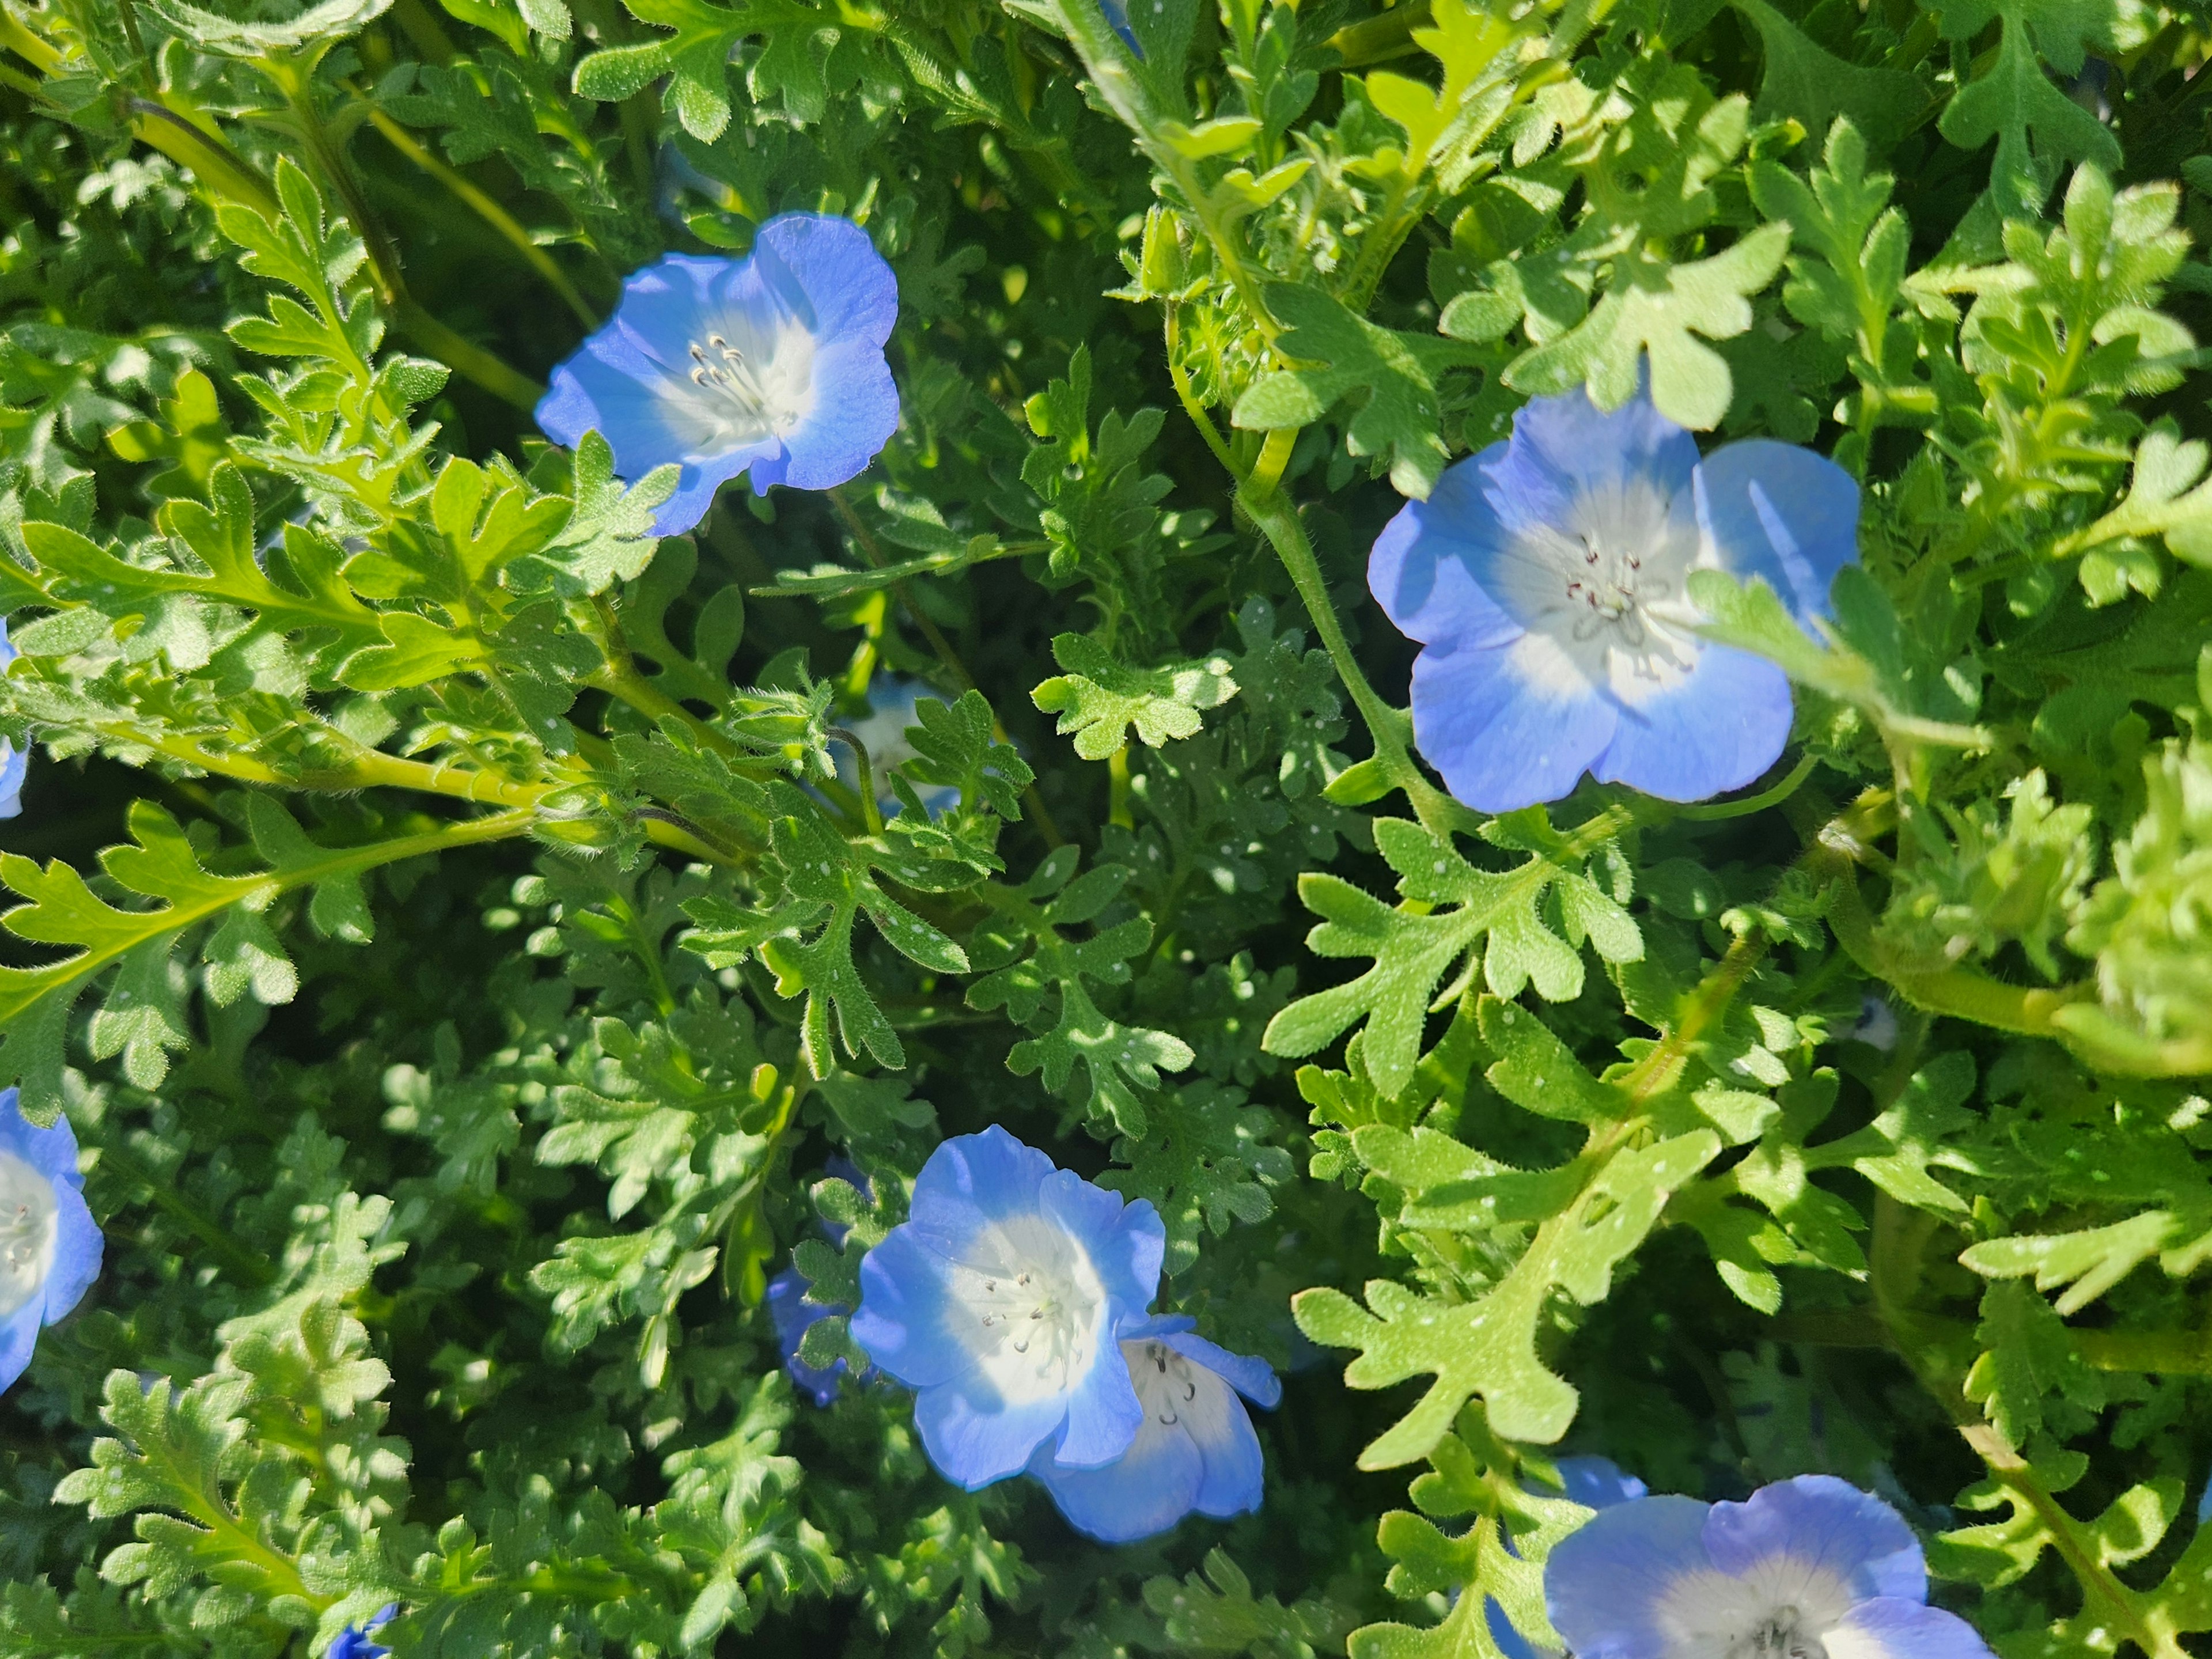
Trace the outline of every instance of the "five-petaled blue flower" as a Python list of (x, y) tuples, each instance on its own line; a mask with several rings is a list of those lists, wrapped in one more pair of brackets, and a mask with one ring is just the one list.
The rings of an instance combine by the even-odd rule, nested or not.
[(1791, 698), (1783, 672), (1762, 658), (1701, 640), (1686, 586), (1691, 572), (1705, 567), (1765, 580), (1802, 621), (1824, 616), (1834, 574), (1856, 556), (1857, 484), (1838, 466), (1809, 450), (1762, 439), (1729, 444), (1701, 459), (1693, 439), (1642, 397), (1607, 415), (1578, 391), (1533, 401), (1516, 414), (1511, 436), (1449, 469), (1427, 501), (1409, 502), (1374, 544), (1370, 586), (1394, 624), (1425, 646), (1413, 670), (1412, 710), (1417, 746), (1462, 803), (1494, 813), (1564, 798), (1585, 772), (1669, 800), (1697, 800), (1753, 781), (1781, 755), (1791, 726)]
[(371, 1635), (398, 1614), (397, 1603), (382, 1609), (362, 1626), (349, 1626), (342, 1632), (327, 1650), (325, 1659), (388, 1659), (390, 1649), (371, 1641)]
[[(1643, 1480), (1626, 1474), (1608, 1459), (1593, 1455), (1561, 1458), (1554, 1464), (1565, 1498), (1592, 1510), (1603, 1510), (1647, 1496), (1648, 1489)], [(1539, 1656), (1556, 1650), (1538, 1650), (1513, 1626), (1497, 1600), (1486, 1601), (1485, 1613), (1492, 1638), (1506, 1659), (1539, 1659)], [(1545, 1490), (1524, 1481), (1531, 1492)], [(1507, 1549), (1515, 1547), (1508, 1537)]]
[(1041, 1447), (1060, 1468), (1098, 1468), (1127, 1451), (1146, 1415), (1119, 1345), (1125, 1329), (1142, 1322), (1156, 1290), (1164, 1250), (1164, 1226), (1149, 1201), (1123, 1202), (995, 1127), (942, 1142), (923, 1166), (915, 1185), (908, 1219), (892, 1230), (860, 1265), (862, 1298), (850, 1330), (878, 1368), (916, 1390), (915, 1422), (930, 1461), (948, 1478), (972, 1491), (1023, 1470)]
[(1190, 1333), (1194, 1322), (1184, 1316), (1159, 1316), (1123, 1330), (1119, 1349), (1145, 1416), (1127, 1450), (1115, 1462), (1096, 1468), (1068, 1468), (1040, 1446), (1030, 1466), (1073, 1526), (1101, 1543), (1130, 1542), (1169, 1529), (1191, 1511), (1220, 1519), (1258, 1510), (1262, 1498), (1263, 1463), (1261, 1446), (1239, 1395), (1271, 1409), (1280, 1399), (1282, 1384), (1265, 1361), (1235, 1354)]
[(99, 1274), (103, 1252), (102, 1237), (83, 1199), (76, 1138), (66, 1117), (45, 1130), (33, 1127), (21, 1115), (15, 1087), (0, 1091), (0, 1392), (11, 1386), (28, 1365), (40, 1329), (69, 1314)]
[(805, 489), (827, 489), (859, 474), (880, 450), (898, 423), (898, 396), (882, 349), (897, 314), (896, 281), (864, 231), (842, 217), (791, 213), (767, 221), (745, 258), (672, 254), (630, 275), (612, 319), (554, 371), (536, 416), (546, 434), (570, 447), (596, 428), (611, 447), (618, 475), (634, 480), (667, 463), (680, 467), (677, 490), (655, 513), (655, 533), (679, 534), (701, 520), (721, 483), (746, 473), (757, 495), (778, 483)]
[[(21, 794), (27, 772), (28, 754), (15, 752), (6, 739), (0, 739), (0, 818), (14, 817), (21, 813)], [(5, 619), (0, 617), (0, 672), (18, 654), (8, 640)]]
[(1926, 1605), (1927, 1577), (1921, 1547), (1904, 1520), (1882, 1501), (1832, 1477), (1808, 1475), (1765, 1486), (1743, 1503), (1706, 1504), (1684, 1497), (1647, 1497), (1602, 1510), (1552, 1551), (1544, 1586), (1550, 1620), (1578, 1659), (1779, 1659), (1825, 1655), (1829, 1659), (1990, 1659), (1989, 1650), (1972, 1628), (1954, 1615)]

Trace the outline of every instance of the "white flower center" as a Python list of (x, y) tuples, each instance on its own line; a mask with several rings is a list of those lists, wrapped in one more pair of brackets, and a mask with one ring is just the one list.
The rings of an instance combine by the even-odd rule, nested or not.
[(1830, 1569), (1787, 1556), (1771, 1556), (1757, 1562), (1740, 1578), (1709, 1570), (1686, 1574), (1672, 1585), (1657, 1607), (1657, 1622), (1666, 1641), (1666, 1659), (1831, 1659), (1827, 1640), (1855, 1601), (1848, 1585)]
[(1686, 574), (1697, 561), (1699, 544), (1694, 526), (1675, 517), (1668, 495), (1644, 480), (1631, 479), (1579, 495), (1569, 504), (1562, 523), (1524, 526), (1511, 550), (1493, 568), (1494, 598), (1533, 635), (1534, 654), (1557, 674), (1611, 685), (1631, 699), (1678, 679), (1693, 665), (1701, 645), (1690, 626), (1697, 614), (1686, 598)]
[(1123, 1341), (1119, 1345), (1145, 1417), (1126, 1458), (1140, 1463), (1153, 1454), (1165, 1438), (1180, 1434), (1194, 1439), (1200, 1446), (1220, 1446), (1228, 1440), (1235, 1397), (1231, 1385), (1213, 1370), (1190, 1360), (1161, 1340), (1147, 1339)]
[(37, 1169), (16, 1155), (0, 1151), (0, 1319), (13, 1315), (41, 1292), (52, 1267), (56, 1248), (58, 1206), (52, 1182)]
[(811, 332), (799, 319), (779, 310), (757, 318), (743, 312), (730, 313), (690, 344), (687, 362), (675, 366), (684, 379), (665, 383), (663, 392), (678, 428), (696, 455), (709, 457), (787, 434), (810, 413), (814, 404), (813, 367), (816, 348)]
[(973, 1321), (965, 1337), (969, 1351), (1006, 1404), (1022, 1404), (1070, 1391), (1095, 1362), (1105, 1289), (1081, 1243), (1042, 1216), (1030, 1215), (987, 1225), (969, 1242), (964, 1258), (954, 1263), (954, 1291)]

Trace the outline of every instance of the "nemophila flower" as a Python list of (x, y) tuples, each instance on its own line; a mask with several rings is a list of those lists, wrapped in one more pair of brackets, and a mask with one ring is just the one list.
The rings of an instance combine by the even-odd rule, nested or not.
[[(14, 817), (21, 813), (21, 794), (27, 772), (28, 754), (15, 752), (7, 740), (0, 738), (0, 818)], [(0, 672), (18, 654), (8, 640), (4, 617), (0, 619)]]
[(1693, 439), (1641, 398), (1607, 415), (1579, 391), (1534, 401), (1517, 412), (1511, 436), (1448, 470), (1428, 500), (1402, 508), (1373, 546), (1370, 588), (1395, 625), (1425, 647), (1413, 669), (1412, 709), (1417, 746), (1461, 801), (1484, 811), (1503, 811), (1565, 797), (1584, 772), (1670, 800), (1695, 800), (1752, 782), (1780, 756), (1792, 722), (1790, 691), (1782, 671), (1759, 657), (1701, 641), (1686, 587), (1691, 571), (1705, 567), (1765, 580), (1802, 620), (1823, 616), (1834, 573), (1856, 557), (1858, 488), (1841, 467), (1808, 450), (1762, 439), (1729, 444), (1701, 459)]
[[(1645, 1484), (1603, 1456), (1584, 1455), (1559, 1459), (1554, 1465), (1565, 1496), (1586, 1508), (1602, 1510), (1648, 1495)], [(1540, 1659), (1559, 1650), (1537, 1648), (1518, 1632), (1497, 1601), (1486, 1598), (1485, 1614), (1493, 1640), (1506, 1659)], [(1544, 1490), (1525, 1482), (1533, 1492)], [(1507, 1549), (1515, 1549), (1509, 1535)]]
[(343, 1631), (327, 1650), (325, 1659), (388, 1659), (391, 1650), (370, 1640), (372, 1634), (396, 1616), (398, 1608), (395, 1604), (386, 1607), (371, 1619), (365, 1626), (349, 1627)]
[[(869, 712), (864, 719), (847, 723), (847, 728), (866, 745), (870, 759), (873, 789), (885, 815), (896, 815), (901, 805), (890, 781), (893, 768), (916, 757), (918, 752), (906, 736), (908, 728), (919, 723), (915, 710), (921, 697), (934, 694), (925, 685), (894, 675), (878, 674), (871, 682), (868, 693)], [(957, 786), (941, 785), (916, 788), (921, 803), (933, 815), (957, 807), (961, 797)], [(836, 751), (840, 779), (849, 787), (857, 789), (857, 769), (849, 752), (840, 744)]]
[[(848, 1314), (847, 1306), (815, 1300), (811, 1283), (793, 1262), (766, 1282), (766, 1299), (786, 1370), (796, 1384), (811, 1396), (817, 1407), (827, 1407), (836, 1398), (849, 1367), (842, 1358), (828, 1369), (809, 1365), (799, 1358), (799, 1350), (807, 1330), (822, 1318)], [(872, 1194), (871, 1182), (858, 1168), (842, 1156), (830, 1158), (824, 1174), (846, 1181), (866, 1197)], [(833, 1245), (841, 1245), (850, 1228), (826, 1218), (817, 1224)]]
[(56, 1322), (73, 1310), (99, 1273), (103, 1248), (101, 1235), (82, 1197), (77, 1144), (66, 1117), (45, 1130), (32, 1126), (21, 1113), (16, 1089), (0, 1091), (0, 1392), (14, 1383), (28, 1364), (40, 1328)]
[(1270, 1409), (1279, 1402), (1282, 1384), (1265, 1361), (1233, 1354), (1190, 1333), (1194, 1322), (1185, 1316), (1159, 1316), (1124, 1330), (1118, 1348), (1145, 1418), (1125, 1452), (1110, 1463), (1093, 1468), (1067, 1468), (1042, 1446), (1031, 1459), (1030, 1472), (1045, 1486), (1065, 1517), (1079, 1530), (1103, 1543), (1125, 1543), (1166, 1531), (1191, 1511), (1220, 1519), (1255, 1510), (1262, 1501), (1263, 1465), (1261, 1447), (1240, 1395)]
[(1921, 1547), (1903, 1519), (1881, 1500), (1829, 1476), (1802, 1476), (1764, 1487), (1743, 1503), (1705, 1504), (1685, 1497), (1644, 1498), (1603, 1510), (1553, 1549), (1547, 1563), (1545, 1586), (1549, 1618), (1577, 1659), (1990, 1659), (1989, 1650), (1969, 1625), (1926, 1603), (1927, 1579)]
[(823, 490), (854, 477), (880, 450), (897, 424), (899, 399), (882, 350), (897, 313), (896, 279), (862, 229), (841, 217), (793, 213), (767, 221), (745, 258), (671, 254), (629, 276), (614, 316), (554, 372), (536, 416), (546, 434), (571, 447), (593, 428), (611, 446), (618, 474), (633, 480), (667, 463), (679, 466), (678, 489), (655, 512), (656, 533), (678, 534), (700, 521), (721, 483), (745, 473), (757, 494), (775, 484)]
[(811, 1297), (810, 1282), (793, 1264), (768, 1279), (766, 1298), (786, 1370), (797, 1386), (811, 1395), (817, 1407), (826, 1407), (837, 1397), (848, 1366), (842, 1358), (828, 1369), (809, 1365), (799, 1358), (799, 1349), (807, 1330), (822, 1318), (848, 1313), (844, 1305), (816, 1302)]
[(1146, 1415), (1118, 1344), (1123, 1330), (1141, 1322), (1156, 1290), (1164, 1250), (1164, 1227), (1149, 1201), (1123, 1202), (996, 1127), (942, 1142), (915, 1180), (909, 1215), (861, 1263), (862, 1301), (850, 1329), (878, 1368), (918, 1391), (914, 1414), (925, 1449), (939, 1471), (971, 1491), (1023, 1470), (1041, 1447), (1059, 1468), (1097, 1468), (1127, 1452)]

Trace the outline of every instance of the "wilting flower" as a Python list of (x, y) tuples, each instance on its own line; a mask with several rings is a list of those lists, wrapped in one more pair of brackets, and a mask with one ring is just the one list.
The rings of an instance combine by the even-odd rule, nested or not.
[(1551, 1620), (1577, 1659), (1989, 1659), (1989, 1650), (1965, 1621), (1926, 1604), (1927, 1580), (1921, 1547), (1903, 1519), (1882, 1501), (1832, 1477), (1808, 1475), (1765, 1486), (1745, 1502), (1711, 1504), (1683, 1497), (1648, 1497), (1605, 1510), (1553, 1549), (1546, 1565), (1546, 1597)]
[[(918, 757), (907, 735), (908, 729), (919, 723), (915, 710), (921, 696), (931, 695), (927, 687), (891, 674), (878, 674), (871, 682), (868, 693), (869, 712), (864, 719), (848, 723), (848, 727), (866, 747), (870, 759), (873, 789), (886, 816), (896, 814), (901, 806), (890, 783), (891, 769)], [(961, 790), (954, 784), (916, 788), (921, 805), (933, 815), (958, 806)], [(836, 750), (840, 777), (848, 787), (857, 788), (857, 769), (849, 754), (841, 744)]]
[(57, 1322), (73, 1310), (98, 1274), (102, 1260), (103, 1240), (82, 1194), (76, 1141), (66, 1117), (46, 1130), (33, 1127), (21, 1115), (15, 1088), (0, 1091), (0, 1391), (13, 1384), (29, 1364), (40, 1328)]
[(397, 1614), (398, 1607), (396, 1604), (383, 1608), (363, 1626), (349, 1627), (343, 1631), (327, 1650), (325, 1659), (388, 1659), (390, 1650), (372, 1641), (369, 1637)]
[(1753, 781), (1780, 756), (1791, 725), (1790, 694), (1783, 672), (1760, 657), (1702, 641), (1686, 587), (1690, 572), (1705, 567), (1765, 580), (1802, 621), (1824, 616), (1832, 576), (1856, 556), (1857, 485), (1840, 467), (1808, 450), (1762, 439), (1727, 445), (1701, 460), (1693, 439), (1642, 398), (1603, 414), (1579, 391), (1533, 401), (1516, 414), (1512, 435), (1448, 470), (1430, 498), (1402, 508), (1373, 546), (1370, 587), (1395, 626), (1425, 646), (1413, 670), (1412, 705), (1416, 744), (1458, 799), (1482, 811), (1503, 811), (1565, 797), (1584, 772), (1671, 800), (1697, 800)]
[(699, 522), (722, 483), (745, 473), (757, 494), (779, 483), (805, 489), (830, 489), (863, 471), (897, 426), (899, 398), (882, 350), (897, 313), (896, 278), (864, 231), (842, 217), (792, 213), (767, 221), (745, 258), (672, 254), (630, 275), (613, 318), (556, 370), (536, 413), (542, 429), (567, 446), (597, 428), (612, 448), (617, 473), (633, 480), (667, 463), (680, 467), (677, 489), (655, 514), (656, 533), (678, 534)]
[(1239, 1395), (1271, 1409), (1279, 1401), (1282, 1384), (1265, 1361), (1234, 1354), (1189, 1333), (1194, 1322), (1184, 1316), (1161, 1316), (1123, 1331), (1118, 1347), (1145, 1418), (1125, 1453), (1110, 1463), (1094, 1468), (1069, 1468), (1054, 1461), (1042, 1446), (1030, 1466), (1072, 1525), (1100, 1542), (1122, 1544), (1168, 1530), (1191, 1511), (1221, 1519), (1257, 1510), (1262, 1498), (1262, 1450)]
[[(27, 769), (27, 753), (16, 753), (6, 739), (0, 738), (0, 818), (14, 817), (21, 813), (21, 794)], [(0, 672), (18, 655), (8, 640), (5, 620), (0, 617)]]
[[(1584, 1507), (1600, 1510), (1647, 1496), (1646, 1484), (1602, 1456), (1585, 1455), (1558, 1459), (1555, 1465), (1565, 1496)], [(1505, 1659), (1540, 1659), (1540, 1655), (1556, 1654), (1557, 1650), (1538, 1649), (1517, 1632), (1498, 1601), (1490, 1598), (1484, 1607), (1491, 1635)], [(1514, 1549), (1509, 1536), (1507, 1548)]]
[(1127, 1451), (1146, 1415), (1118, 1345), (1124, 1329), (1142, 1321), (1158, 1283), (1165, 1230), (1149, 1201), (1123, 1202), (996, 1127), (942, 1142), (921, 1170), (908, 1220), (892, 1230), (861, 1263), (862, 1300), (850, 1331), (880, 1370), (916, 1390), (915, 1421), (926, 1450), (941, 1474), (972, 1490), (1021, 1471), (1041, 1446), (1060, 1468), (1097, 1468)]

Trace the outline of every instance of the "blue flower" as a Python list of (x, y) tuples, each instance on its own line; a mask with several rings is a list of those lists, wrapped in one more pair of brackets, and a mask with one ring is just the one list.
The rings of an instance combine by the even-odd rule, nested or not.
[(1167, 1530), (1191, 1511), (1221, 1519), (1257, 1510), (1263, 1496), (1262, 1451), (1239, 1394), (1270, 1409), (1280, 1401), (1281, 1383), (1264, 1361), (1234, 1354), (1189, 1333), (1194, 1322), (1184, 1316), (1161, 1316), (1123, 1330), (1119, 1349), (1145, 1417), (1127, 1449), (1115, 1462), (1091, 1469), (1059, 1464), (1042, 1445), (1031, 1459), (1030, 1472), (1046, 1486), (1064, 1516), (1079, 1530), (1103, 1543), (1127, 1543)]
[(786, 1370), (796, 1384), (811, 1395), (817, 1406), (825, 1407), (836, 1398), (848, 1365), (842, 1357), (827, 1369), (808, 1365), (798, 1355), (805, 1332), (820, 1319), (848, 1312), (843, 1305), (816, 1302), (811, 1297), (810, 1282), (793, 1264), (769, 1279), (765, 1296)]
[(1808, 1475), (1765, 1486), (1743, 1503), (1705, 1504), (1685, 1497), (1648, 1497), (1605, 1510), (1553, 1549), (1546, 1565), (1546, 1597), (1550, 1619), (1577, 1659), (1728, 1659), (1730, 1655), (1850, 1654), (1852, 1659), (1990, 1659), (1989, 1650), (1970, 1626), (1948, 1613), (1926, 1606), (1927, 1578), (1921, 1547), (1903, 1519), (1884, 1502), (1832, 1477)]
[[(1602, 1510), (1647, 1496), (1646, 1484), (1602, 1456), (1586, 1455), (1559, 1459), (1554, 1465), (1565, 1498), (1592, 1510)], [(1540, 1659), (1540, 1655), (1557, 1650), (1536, 1649), (1511, 1623), (1496, 1599), (1486, 1599), (1485, 1611), (1492, 1637), (1505, 1659)], [(1515, 1548), (1509, 1535), (1506, 1542), (1508, 1550)]]
[(778, 483), (805, 489), (828, 489), (863, 471), (897, 427), (898, 396), (882, 349), (897, 314), (896, 278), (862, 230), (841, 217), (790, 213), (766, 222), (746, 258), (671, 255), (630, 275), (613, 318), (556, 370), (536, 415), (546, 434), (570, 447), (596, 428), (612, 447), (617, 474), (632, 481), (665, 464), (680, 468), (676, 492), (656, 510), (655, 533), (679, 534), (701, 520), (721, 483), (746, 472), (757, 495)]
[[(878, 673), (871, 682), (868, 691), (869, 714), (862, 720), (848, 723), (847, 727), (867, 747), (875, 794), (886, 816), (896, 815), (900, 805), (890, 782), (892, 769), (919, 755), (906, 736), (908, 728), (919, 724), (915, 710), (921, 696), (931, 695), (927, 687), (896, 676)], [(916, 788), (921, 803), (933, 815), (956, 808), (960, 801), (960, 789), (954, 784)], [(848, 788), (857, 788), (857, 769), (848, 752), (841, 745), (836, 750), (840, 778)]]
[(995, 1127), (942, 1142), (924, 1165), (915, 1185), (908, 1219), (892, 1230), (861, 1263), (862, 1300), (850, 1330), (879, 1369), (917, 1391), (915, 1420), (931, 1462), (947, 1477), (971, 1491), (1022, 1471), (1042, 1445), (1061, 1468), (1097, 1468), (1127, 1450), (1146, 1416), (1118, 1345), (1124, 1329), (1142, 1322), (1157, 1287), (1164, 1248), (1164, 1226), (1149, 1201), (1127, 1202), (1054, 1165), (1048, 1158)]
[(1533, 401), (1516, 415), (1512, 436), (1449, 468), (1428, 501), (1408, 503), (1375, 543), (1368, 573), (1372, 592), (1399, 630), (1425, 646), (1413, 668), (1412, 708), (1417, 746), (1462, 803), (1493, 813), (1564, 798), (1585, 772), (1670, 800), (1699, 799), (1753, 781), (1779, 757), (1791, 728), (1790, 692), (1782, 671), (1763, 659), (1700, 640), (1686, 580), (1700, 567), (1764, 578), (1803, 621), (1824, 616), (1834, 574), (1856, 556), (1857, 485), (1840, 467), (1808, 450), (1761, 439), (1728, 445), (1701, 460), (1693, 440), (1641, 397), (1610, 415), (1599, 412), (1581, 391)]
[[(21, 793), (27, 774), (28, 754), (15, 752), (5, 739), (0, 739), (0, 818), (14, 817), (21, 813)], [(5, 619), (0, 617), (0, 672), (18, 655), (8, 639)]]
[(100, 1271), (103, 1238), (82, 1197), (76, 1138), (65, 1117), (46, 1130), (33, 1127), (21, 1115), (15, 1087), (0, 1091), (0, 1392), (11, 1386), (28, 1365), (40, 1329), (58, 1321), (74, 1309)]
[(391, 1650), (369, 1640), (370, 1636), (397, 1615), (398, 1607), (395, 1603), (384, 1608), (361, 1627), (347, 1627), (326, 1650), (325, 1659), (387, 1659)]

